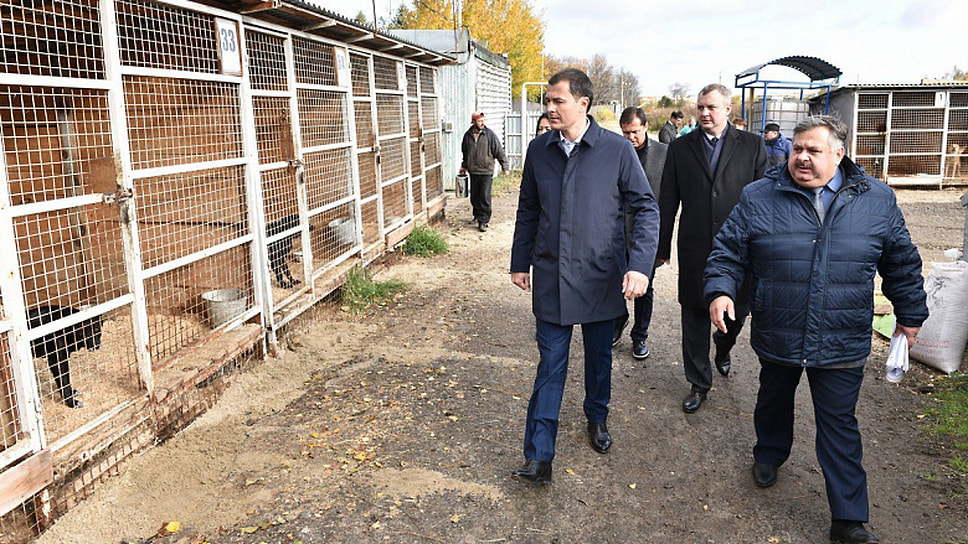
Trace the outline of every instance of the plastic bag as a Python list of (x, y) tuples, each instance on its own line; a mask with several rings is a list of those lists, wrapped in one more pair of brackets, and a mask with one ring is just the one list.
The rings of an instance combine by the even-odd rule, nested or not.
[(894, 333), (891, 339), (889, 352), (886, 363), (886, 381), (893, 383), (899, 383), (905, 374), (909, 369), (909, 347), (907, 338), (904, 334), (900, 334), (895, 326)]

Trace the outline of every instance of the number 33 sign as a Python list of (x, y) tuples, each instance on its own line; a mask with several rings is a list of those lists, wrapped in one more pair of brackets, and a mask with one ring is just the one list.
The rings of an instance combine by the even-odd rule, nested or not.
[(236, 21), (219, 18), (215, 18), (221, 74), (242, 76), (240, 49), (238, 27)]

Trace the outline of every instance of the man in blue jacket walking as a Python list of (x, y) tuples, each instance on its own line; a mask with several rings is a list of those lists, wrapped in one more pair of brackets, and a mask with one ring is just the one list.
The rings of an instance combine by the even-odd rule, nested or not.
[(793, 440), (795, 391), (805, 369), (810, 386), (816, 421), (816, 452), (824, 477), (831, 514), (830, 541), (838, 543), (875, 543), (879, 540), (864, 528), (869, 516), (866, 474), (862, 465), (862, 441), (854, 412), (871, 346), (875, 272), (882, 277), (882, 290), (894, 306), (898, 335), (903, 334), (911, 346), (928, 314), (921, 272), (921, 259), (911, 239), (892, 189), (866, 174), (845, 156), (846, 125), (833, 117), (819, 116), (801, 120), (795, 128), (792, 153), (786, 168), (776, 168), (743, 190), (740, 200), (717, 235), (706, 265), (704, 294), (713, 324), (724, 331), (724, 317), (734, 316), (734, 299), (746, 274), (750, 274), (753, 288), (751, 345), (761, 360), (760, 383), (754, 414), (756, 437), (752, 475), (757, 487), (771, 487), (777, 480), (778, 468), (789, 458)]
[(780, 133), (780, 128), (778, 124), (773, 122), (765, 124), (763, 136), (767, 154), (767, 168), (780, 164), (787, 164), (792, 150), (792, 143)]
[[(549, 483), (573, 326), (581, 323), (584, 348), (585, 399), (583, 404), (591, 446), (597, 453), (608, 453), (613, 441), (606, 425), (611, 381), (612, 341), (616, 319), (626, 311), (626, 301), (645, 294), (655, 258), (659, 219), (657, 203), (633, 147), (620, 135), (602, 128), (587, 113), (593, 98), (593, 87), (585, 72), (567, 68), (551, 77), (546, 94), (547, 112), (553, 130), (536, 137), (529, 146), (523, 172), (511, 254), (511, 281), (522, 290), (533, 290), (532, 300), (540, 358), (528, 409), (523, 452), (526, 461), (523, 468), (512, 473), (512, 478), (531, 483)], [(631, 216), (631, 239), (626, 260), (625, 211)]]

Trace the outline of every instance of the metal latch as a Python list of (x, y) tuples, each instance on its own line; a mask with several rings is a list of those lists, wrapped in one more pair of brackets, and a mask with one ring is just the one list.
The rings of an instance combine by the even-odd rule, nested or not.
[(121, 189), (113, 192), (102, 193), (102, 202), (106, 204), (121, 204), (133, 198), (133, 189)]

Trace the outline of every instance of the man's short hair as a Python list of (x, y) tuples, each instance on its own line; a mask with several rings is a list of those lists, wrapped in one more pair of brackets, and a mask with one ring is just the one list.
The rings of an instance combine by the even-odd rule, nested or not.
[(675, 110), (670, 114), (670, 118), (673, 119), (683, 119), (684, 117), (684, 113), (680, 110)]
[(713, 83), (707, 85), (700, 90), (698, 96), (704, 96), (709, 94), (715, 91), (721, 94), (726, 102), (729, 103), (731, 102), (731, 93), (729, 89), (725, 86), (721, 84), (717, 83)]
[(593, 101), (594, 87), (591, 81), (583, 71), (575, 68), (565, 68), (552, 76), (548, 81), (549, 87), (566, 80), (569, 84), (570, 93), (577, 100), (583, 97), (587, 97), (589, 101), (588, 108), (592, 105)]
[(632, 123), (635, 118), (638, 118), (642, 126), (648, 126), (648, 120), (644, 111), (638, 107), (627, 107), (621, 114), (619, 121), (620, 125), (624, 125)]
[(815, 115), (803, 119), (798, 122), (794, 129), (794, 136), (813, 129), (823, 127), (828, 129), (829, 133), (828, 143), (832, 149), (839, 147), (844, 147), (847, 139), (848, 131), (846, 124), (835, 117), (827, 115)]

